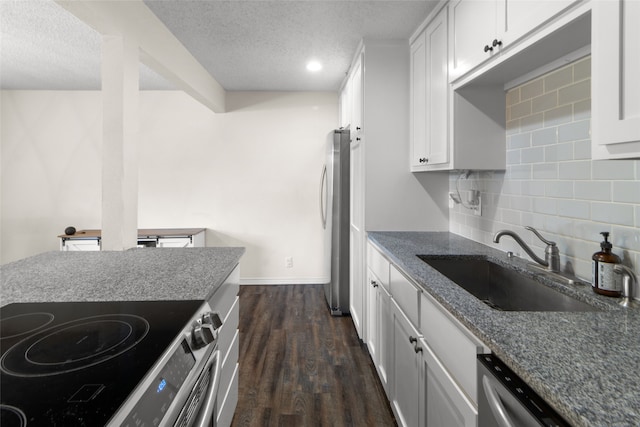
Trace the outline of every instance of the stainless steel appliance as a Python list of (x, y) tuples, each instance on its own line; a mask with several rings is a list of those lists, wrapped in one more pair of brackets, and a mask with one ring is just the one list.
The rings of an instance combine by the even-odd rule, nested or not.
[(493, 354), (478, 355), (478, 427), (570, 427), (556, 412), (510, 369)]
[(201, 301), (145, 301), (141, 302), (80, 302), (11, 304), (0, 308), (0, 388), (0, 423), (3, 427), (16, 426), (215, 426), (215, 405), (221, 361), (217, 344), (217, 332), (222, 323), (218, 315), (212, 312), (208, 303)]
[(332, 315), (341, 315), (349, 313), (349, 244), (350, 210), (350, 133), (349, 128), (334, 130), (328, 135), (326, 149), (326, 162), (323, 168), (320, 186), (320, 206), (322, 225), (324, 229), (324, 255), (326, 280), (324, 284), (326, 298)]

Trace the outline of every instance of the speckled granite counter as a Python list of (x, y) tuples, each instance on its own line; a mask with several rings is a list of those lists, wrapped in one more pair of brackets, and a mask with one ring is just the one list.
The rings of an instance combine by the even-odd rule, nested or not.
[(621, 309), (613, 299), (594, 294), (589, 286), (581, 284), (572, 286), (567, 290), (577, 298), (592, 303), (603, 310), (596, 312), (504, 312), (491, 309), (423, 262), (415, 255), (484, 255), (499, 263), (508, 264), (520, 270), (531, 271), (528, 260), (517, 258), (508, 259), (505, 253), (450, 233), (370, 232), (369, 237), (391, 262), (436, 299), (464, 324), (568, 421), (576, 426), (640, 426), (640, 309)]
[(4, 265), (0, 267), (0, 306), (15, 302), (99, 301), (130, 300), (167, 300), (208, 299), (223, 282), (236, 266), (244, 252), (244, 248), (169, 248), (155, 249), (145, 248), (126, 251), (79, 252), (48, 252)]

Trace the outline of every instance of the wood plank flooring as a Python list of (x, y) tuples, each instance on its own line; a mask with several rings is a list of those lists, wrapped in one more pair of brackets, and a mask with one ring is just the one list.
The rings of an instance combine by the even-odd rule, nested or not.
[(359, 341), (350, 317), (332, 317), (329, 312), (321, 285), (288, 285), (284, 286), (240, 286), (240, 342), (239, 401), (231, 427), (300, 426), (397, 426), (375, 369), (365, 348)]

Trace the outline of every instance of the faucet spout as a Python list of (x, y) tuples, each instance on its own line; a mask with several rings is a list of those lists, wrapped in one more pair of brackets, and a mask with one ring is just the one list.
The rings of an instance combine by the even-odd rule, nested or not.
[(500, 230), (495, 234), (493, 239), (494, 243), (499, 243), (502, 236), (509, 236), (513, 238), (534, 261), (547, 268), (547, 270), (556, 272), (560, 270), (559, 252), (555, 242), (552, 242), (545, 239), (532, 227), (524, 227), (531, 231), (541, 240), (547, 245), (545, 251), (545, 258), (544, 260), (536, 255), (532, 250), (522, 239), (519, 235), (512, 231), (508, 230)]

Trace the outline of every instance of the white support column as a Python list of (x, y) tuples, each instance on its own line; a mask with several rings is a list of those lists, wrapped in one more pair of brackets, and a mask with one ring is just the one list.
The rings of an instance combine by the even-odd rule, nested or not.
[(102, 250), (123, 250), (137, 246), (138, 155), (139, 101), (139, 45), (124, 37), (105, 35), (102, 42), (102, 70), (103, 128), (102, 159)]

